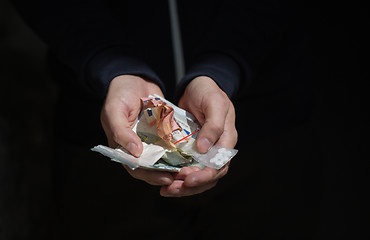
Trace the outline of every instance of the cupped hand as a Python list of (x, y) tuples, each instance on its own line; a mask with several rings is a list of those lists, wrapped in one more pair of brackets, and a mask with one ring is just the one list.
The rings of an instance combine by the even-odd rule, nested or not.
[[(154, 83), (146, 80), (138, 76), (128, 75), (122, 75), (113, 79), (110, 83), (106, 99), (101, 112), (101, 122), (107, 138), (109, 146), (114, 148), (120, 145), (130, 152), (134, 156), (139, 157), (143, 150), (143, 146), (141, 140), (132, 129), (136, 122), (141, 109), (141, 98), (146, 97), (151, 94), (156, 94), (163, 96), (162, 92), (158, 86)], [(157, 172), (140, 169), (132, 170), (124, 165), (127, 170), (134, 178), (142, 180), (154, 185), (170, 185), (173, 181), (173, 176), (171, 173), (163, 172)]]
[[(202, 126), (202, 128), (197, 137), (196, 145), (199, 153), (205, 153), (216, 143), (221, 146), (231, 148), (235, 147), (237, 140), (237, 132), (235, 126), (235, 111), (232, 103), (228, 97), (211, 78), (204, 76), (193, 79), (185, 90), (179, 102), (179, 107), (191, 112), (198, 120)], [(220, 179), (227, 173), (229, 165), (228, 164), (219, 170), (207, 167), (201, 170), (197, 167), (185, 167), (181, 169), (180, 173), (173, 175), (174, 179), (171, 184), (162, 187), (160, 192), (162, 196), (177, 197), (188, 196), (201, 193), (214, 187)]]

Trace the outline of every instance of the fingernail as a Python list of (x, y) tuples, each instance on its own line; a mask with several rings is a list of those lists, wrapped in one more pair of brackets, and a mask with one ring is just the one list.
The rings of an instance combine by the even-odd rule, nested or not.
[(176, 188), (171, 190), (171, 194), (177, 194), (181, 191), (180, 190), (179, 188)]
[(198, 149), (200, 153), (205, 153), (212, 147), (212, 143), (208, 138), (202, 137), (202, 138), (198, 140)]
[(127, 150), (133, 155), (137, 157), (139, 157), (138, 154), (139, 154), (138, 151), (138, 147), (135, 143), (132, 142), (128, 143), (125, 147), (126, 151)]
[(160, 179), (161, 183), (164, 185), (170, 185), (172, 182), (172, 180), (166, 177), (164, 177)]
[(189, 181), (191, 182), (187, 184), (187, 186), (192, 187), (196, 187), (199, 183), (197, 179), (192, 179), (192, 181)]

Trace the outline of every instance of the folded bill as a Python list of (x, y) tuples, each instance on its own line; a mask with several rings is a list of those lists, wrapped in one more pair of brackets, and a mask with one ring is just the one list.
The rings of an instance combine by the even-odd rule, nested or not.
[(201, 168), (206, 166), (219, 169), (234, 157), (237, 152), (237, 149), (230, 149), (215, 145), (205, 154), (201, 154), (196, 150), (195, 141), (201, 126), (193, 115), (180, 108), (163, 98), (157, 95), (142, 98), (142, 110), (133, 129), (141, 139), (143, 144), (143, 152), (141, 156), (137, 158), (121, 147), (114, 149), (101, 145), (96, 146), (91, 150), (99, 152), (115, 161), (119, 162), (128, 166), (132, 169), (141, 168), (163, 171), (179, 172), (182, 167), (189, 166), (197, 166)]

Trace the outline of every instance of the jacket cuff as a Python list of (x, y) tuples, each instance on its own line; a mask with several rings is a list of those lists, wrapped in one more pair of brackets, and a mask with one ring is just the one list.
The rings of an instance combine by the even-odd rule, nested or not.
[(213, 79), (223, 91), (227, 94), (230, 99), (234, 97), (237, 93), (242, 76), (240, 68), (236, 61), (232, 58), (226, 55), (219, 53), (208, 53), (202, 55), (196, 59), (196, 61), (191, 64), (186, 74), (183, 78), (178, 85), (176, 93), (176, 101), (178, 101), (182, 95), (187, 85), (195, 78), (201, 76), (207, 76)]
[(102, 51), (97, 54), (90, 60), (86, 66), (85, 71), (85, 76), (83, 76), (88, 89), (89, 89), (99, 96), (105, 98), (107, 93), (110, 82), (116, 77), (122, 75), (133, 75), (140, 76), (146, 79), (155, 83), (160, 87), (163, 92), (165, 92), (165, 87), (163, 83), (154, 71), (142, 61), (135, 57), (130, 55), (125, 51), (119, 47), (113, 47)]

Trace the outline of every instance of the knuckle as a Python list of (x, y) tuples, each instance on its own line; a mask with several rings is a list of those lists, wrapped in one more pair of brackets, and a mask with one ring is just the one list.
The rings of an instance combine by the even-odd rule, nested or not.
[(234, 146), (235, 146), (238, 140), (238, 133), (236, 129), (234, 128), (231, 133), (231, 136), (234, 142), (233, 141)]
[(110, 112), (115, 111), (116, 107), (114, 103), (111, 101), (106, 101), (103, 106), (101, 110), (101, 113), (104, 114), (109, 114)]
[(156, 173), (158, 172), (144, 170), (142, 173), (143, 173), (140, 179), (151, 185), (155, 186), (159, 186), (164, 185), (165, 182), (160, 178), (160, 174)]
[(229, 168), (229, 166), (227, 165), (225, 166), (224, 167), (221, 171), (219, 177), (220, 178), (224, 177), (228, 172)]
[(100, 122), (104, 125), (108, 125), (109, 121), (109, 114), (106, 108), (103, 107), (101, 110), (100, 115)]
[(154, 186), (158, 186), (161, 185), (161, 182), (156, 179), (155, 178), (151, 176), (146, 174), (147, 175), (143, 176), (142, 180), (149, 184)]
[(220, 102), (220, 107), (225, 110), (229, 110), (227, 109), (231, 106), (230, 105), (228, 98), (222, 98), (222, 100)]
[(150, 179), (145, 179), (144, 181), (149, 184), (155, 186), (161, 186), (162, 184), (158, 182), (154, 181)]
[(146, 178), (144, 174), (143, 175), (142, 171), (129, 171), (130, 175), (135, 179), (143, 181), (148, 183), (152, 185), (153, 185), (151, 181), (149, 180), (151, 179)]
[(117, 143), (124, 147), (125, 143), (125, 134), (124, 130), (120, 128), (115, 128), (117, 129), (113, 129), (112, 135), (112, 139)]
[(209, 103), (213, 104), (219, 109), (226, 111), (230, 106), (230, 102), (229, 98), (226, 95), (222, 94), (216, 93), (208, 97), (208, 99), (212, 99), (212, 102)]
[(112, 134), (112, 137), (113, 141), (120, 144), (121, 134), (120, 134), (116, 131), (115, 130)]
[(210, 129), (214, 134), (214, 135), (218, 136), (222, 135), (222, 134), (224, 131), (224, 127), (220, 125), (213, 124), (210, 128)]

